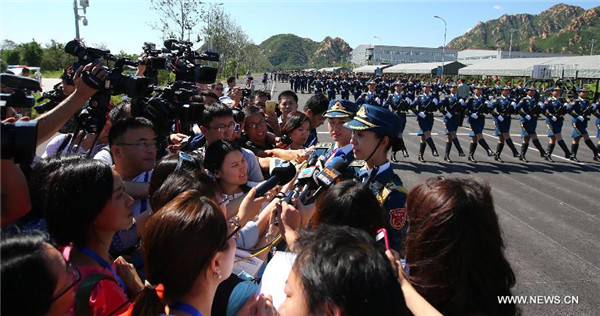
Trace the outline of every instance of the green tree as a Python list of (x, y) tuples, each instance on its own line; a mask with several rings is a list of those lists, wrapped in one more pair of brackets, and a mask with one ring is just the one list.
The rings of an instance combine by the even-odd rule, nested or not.
[(8, 65), (17, 65), (21, 63), (21, 56), (19, 50), (15, 49), (12, 50), (2, 51), (2, 59), (5, 60)]
[(47, 44), (45, 49), (43, 49), (43, 56), (41, 65), (42, 69), (47, 70), (61, 70), (69, 66), (75, 59), (75, 57), (68, 54), (64, 51), (64, 44), (58, 42), (52, 39), (51, 42)]
[(203, 16), (203, 2), (198, 0), (151, 0), (151, 4), (150, 9), (158, 13), (158, 21), (154, 21), (150, 23), (154, 28), (160, 30), (164, 37), (173, 38), (180, 40), (184, 40), (191, 41), (191, 35), (196, 33), (196, 29)]
[(23, 62), (30, 66), (40, 66), (42, 62), (43, 50), (40, 44), (33, 39), (30, 43), (25, 43), (18, 46), (22, 53)]

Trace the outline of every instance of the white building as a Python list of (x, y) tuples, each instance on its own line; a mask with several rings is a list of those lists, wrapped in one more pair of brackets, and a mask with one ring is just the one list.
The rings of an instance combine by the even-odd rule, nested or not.
[(495, 59), (522, 58), (535, 58), (558, 57), (568, 57), (577, 56), (579, 55), (567, 54), (543, 53), (532, 52), (528, 52), (512, 51), (513, 52), (498, 50), (472, 49), (467, 49), (458, 52), (457, 61), (467, 64), (471, 64), (470, 60), (472, 61)]
[(449, 62), (456, 61), (457, 57), (458, 51), (449, 49), (445, 49), (445, 56), (443, 59), (443, 50), (440, 48), (416, 47), (377, 45), (358, 45), (351, 53), (351, 63), (357, 65), (376, 64), (390, 64), (392, 65), (406, 63), (443, 62), (441, 61)]

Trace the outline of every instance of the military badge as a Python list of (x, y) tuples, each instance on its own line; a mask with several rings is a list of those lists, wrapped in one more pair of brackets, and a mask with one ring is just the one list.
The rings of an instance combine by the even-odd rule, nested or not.
[(396, 208), (398, 209), (394, 209), (389, 212), (390, 218), (390, 223), (393, 228), (399, 230), (401, 230), (404, 226), (406, 222), (407, 215), (407, 211), (406, 208)]

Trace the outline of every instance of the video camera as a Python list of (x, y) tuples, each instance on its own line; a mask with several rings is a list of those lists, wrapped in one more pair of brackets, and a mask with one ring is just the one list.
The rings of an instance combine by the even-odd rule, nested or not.
[(53, 90), (47, 92), (43, 92), (41, 97), (37, 99), (37, 103), (48, 100), (44, 103), (34, 107), (38, 114), (42, 114), (52, 109), (66, 98), (63, 92), (62, 87), (62, 81), (53, 86)]
[(172, 71), (176, 76), (176, 80), (204, 83), (205, 84), (210, 84), (215, 82), (216, 80), (218, 69), (214, 67), (200, 65), (201, 61), (210, 61), (217, 62), (219, 61), (219, 57), (217, 53), (211, 52), (198, 53), (192, 49), (193, 43), (185, 41), (180, 41), (173, 39), (169, 39), (164, 41), (165, 48), (162, 50), (167, 52), (166, 63), (166, 68)]
[(32, 78), (22, 77), (10, 74), (0, 74), (0, 83), (10, 89), (11, 91), (5, 93), (5, 88), (0, 95), (0, 106), (4, 107), (25, 108), (30, 108), (34, 106), (35, 102), (34, 98), (28, 94), (28, 91), (40, 91), (42, 90), (38, 81)]
[[(16, 163), (23, 163), (27, 164), (31, 163), (35, 155), (35, 151), (37, 146), (37, 121), (18, 121), (15, 123), (1, 123), (1, 142), (1, 159), (11, 159)], [(26, 95), (27, 90), (40, 90), (39, 82), (33, 79), (29, 78), (20, 77), (8, 74), (0, 74), (0, 81), (2, 85), (13, 90), (11, 93), (1, 93), (2, 97), (0, 103), (2, 106), (2, 118), (5, 119), (5, 110), (7, 106), (18, 108), (31, 108), (34, 103), (33, 97)]]

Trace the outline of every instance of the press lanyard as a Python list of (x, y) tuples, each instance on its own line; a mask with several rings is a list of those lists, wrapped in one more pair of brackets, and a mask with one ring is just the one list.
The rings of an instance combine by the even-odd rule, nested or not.
[(126, 294), (127, 292), (127, 287), (126, 287), (124, 282), (123, 281), (117, 274), (108, 262), (107, 262), (97, 254), (93, 251), (88, 248), (84, 247), (76, 247), (77, 250), (87, 255), (93, 259), (102, 266), (110, 271), (118, 282)]
[(202, 316), (202, 315), (197, 309), (190, 305), (185, 303), (177, 303), (169, 305), (170, 310), (176, 310), (181, 311), (193, 316)]

